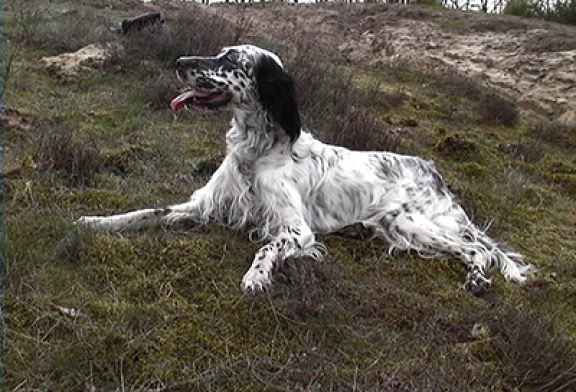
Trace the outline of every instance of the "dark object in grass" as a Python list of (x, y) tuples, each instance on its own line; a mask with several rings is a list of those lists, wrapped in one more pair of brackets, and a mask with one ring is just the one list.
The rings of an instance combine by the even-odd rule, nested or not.
[(161, 12), (151, 12), (149, 13), (145, 13), (132, 18), (124, 19), (121, 23), (119, 27), (113, 28), (113, 31), (120, 33), (124, 35), (128, 35), (134, 32), (143, 30), (143, 29), (148, 27), (157, 25), (161, 25), (164, 21), (161, 17)]

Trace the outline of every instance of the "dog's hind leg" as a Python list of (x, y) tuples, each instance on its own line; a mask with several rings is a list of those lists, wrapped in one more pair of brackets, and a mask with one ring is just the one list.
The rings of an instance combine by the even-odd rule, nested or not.
[(491, 280), (486, 276), (488, 270), (495, 266), (499, 267), (506, 279), (521, 282), (525, 281), (527, 272), (531, 269), (530, 265), (524, 262), (521, 256), (515, 253), (505, 251), (471, 223), (460, 206), (453, 205), (453, 207), (432, 217), (418, 212), (412, 212), (401, 209), (392, 210), (385, 213), (380, 220), (380, 225), (383, 230), (382, 234), (390, 243), (392, 249), (415, 250), (422, 256), (437, 257), (455, 257), (462, 261), (469, 269), (463, 288), (475, 294), (481, 294), (491, 284)]
[(309, 227), (304, 223), (300, 223), (293, 225), (283, 226), (278, 235), (274, 237), (272, 241), (258, 250), (251, 266), (244, 276), (242, 282), (243, 291), (252, 292), (264, 291), (272, 282), (272, 273), (275, 267), (282, 261), (289, 257), (310, 256), (316, 258), (322, 257), (322, 252), (315, 246), (315, 238), (313, 233)]

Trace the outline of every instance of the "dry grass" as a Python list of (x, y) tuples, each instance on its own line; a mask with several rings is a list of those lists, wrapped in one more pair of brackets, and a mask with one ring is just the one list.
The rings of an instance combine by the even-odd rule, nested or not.
[(555, 145), (562, 146), (576, 147), (576, 138), (573, 137), (576, 133), (576, 127), (567, 125), (563, 123), (555, 121), (540, 121), (535, 126), (531, 134), (533, 138), (547, 142)]
[(198, 5), (190, 5), (186, 11), (180, 12), (166, 18), (164, 24), (156, 24), (122, 37), (123, 52), (119, 61), (130, 70), (140, 66), (142, 61), (156, 60), (169, 68), (178, 57), (185, 55), (215, 55), (225, 46), (233, 45), (238, 42), (244, 31), (244, 26), (235, 26), (216, 14), (205, 10)]
[(488, 92), (484, 92), (479, 99), (477, 108), (481, 119), (484, 123), (496, 125), (512, 126), (517, 123), (519, 116), (519, 111), (516, 105), (494, 93)]
[[(503, 385), (509, 388), (514, 389), (537, 391), (572, 391), (576, 383), (576, 353), (572, 344), (556, 331), (552, 323), (547, 319), (509, 305), (503, 305), (483, 312), (463, 322), (462, 326), (473, 334), (468, 338), (480, 339), (475, 355), (483, 362), (495, 361), (499, 364)], [(480, 336), (475, 331), (485, 331)]]
[(39, 169), (46, 176), (56, 175), (73, 185), (78, 186), (82, 186), (93, 185), (94, 180), (96, 173), (102, 168), (102, 161), (97, 144), (96, 139), (84, 136), (79, 136), (77, 132), (69, 128), (59, 128), (55, 130), (49, 130), (42, 132), (40, 139), (37, 144), (37, 149), (35, 155), (35, 159)]
[(375, 119), (372, 115), (361, 111), (350, 111), (342, 116), (337, 116), (327, 132), (326, 141), (329, 143), (346, 147), (354, 150), (365, 151), (390, 151), (395, 152), (399, 151), (401, 144), (401, 138), (398, 133), (398, 128), (391, 125)]

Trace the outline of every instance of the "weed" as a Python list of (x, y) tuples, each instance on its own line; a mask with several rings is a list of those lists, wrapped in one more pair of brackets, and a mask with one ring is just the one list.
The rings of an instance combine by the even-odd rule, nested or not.
[(519, 142), (515, 143), (504, 143), (499, 146), (499, 149), (503, 152), (508, 154), (514, 159), (529, 163), (537, 163), (543, 158), (545, 154), (545, 150), (540, 141), (531, 139), (525, 141), (523, 140)]
[(437, 150), (446, 156), (458, 161), (468, 160), (474, 157), (478, 151), (477, 144), (464, 135), (459, 133), (455, 133), (446, 136), (440, 139), (436, 146)]
[(502, 379), (505, 385), (512, 389), (520, 388), (528, 390), (545, 391), (570, 391), (576, 383), (576, 353), (573, 346), (555, 332), (552, 323), (545, 318), (525, 310), (521, 310), (509, 305), (496, 307), (473, 317), (474, 323), (468, 323), (467, 327), (482, 321), (490, 330), (490, 339), (485, 342), (487, 348), (477, 353), (483, 362), (496, 361), (500, 367)]
[[(209, 55), (218, 53), (223, 47), (237, 44), (244, 31), (232, 24), (215, 13), (208, 11), (201, 6), (195, 6), (191, 5), (187, 12), (181, 12), (175, 15), (166, 17), (164, 24), (158, 24), (146, 27), (127, 36), (120, 37), (124, 48), (120, 61), (127, 69), (134, 69), (141, 65), (141, 61), (157, 61), (165, 67), (170, 68), (176, 58), (185, 55)], [(214, 34), (217, 30), (218, 34)]]
[(96, 173), (101, 169), (102, 163), (100, 154), (96, 144), (96, 140), (89, 137), (78, 135), (72, 128), (62, 127), (64, 128), (53, 130), (48, 130), (43, 132), (37, 145), (35, 156), (39, 169), (43, 172), (45, 176), (52, 176), (57, 172), (59, 178), (72, 184), (78, 186), (84, 186), (92, 184)]
[(401, 140), (397, 133), (396, 129), (391, 125), (377, 120), (368, 113), (361, 111), (351, 111), (342, 116), (336, 117), (327, 134), (327, 142), (359, 151), (398, 151), (401, 144)]
[(567, 125), (557, 121), (539, 121), (530, 135), (535, 139), (544, 141), (551, 144), (562, 147), (576, 147), (576, 127)]
[(516, 124), (519, 114), (518, 108), (508, 100), (494, 93), (488, 92), (484, 92), (480, 97), (476, 107), (478, 111), (481, 119), (484, 123), (496, 125), (512, 126)]

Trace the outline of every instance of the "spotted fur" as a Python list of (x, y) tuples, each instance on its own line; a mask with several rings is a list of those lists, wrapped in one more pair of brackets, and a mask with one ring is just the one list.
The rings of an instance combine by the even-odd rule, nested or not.
[(475, 293), (482, 293), (491, 282), (486, 275), (489, 268), (497, 267), (508, 281), (524, 282), (532, 268), (521, 255), (503, 248), (473, 224), (448, 188), (432, 162), (416, 157), (384, 152), (359, 152), (322, 143), (302, 129), (295, 98), (293, 81), (276, 55), (258, 47), (246, 45), (226, 48), (215, 57), (182, 57), (176, 61), (178, 79), (200, 92), (190, 93), (189, 106), (203, 106), (210, 110), (233, 110), (231, 126), (226, 136), (227, 156), (206, 185), (194, 192), (189, 201), (161, 209), (147, 209), (106, 217), (92, 216), (79, 218), (78, 224), (97, 229), (116, 231), (184, 220), (192, 220), (199, 223), (216, 221), (237, 229), (248, 230), (252, 236), (270, 241), (260, 248), (242, 281), (243, 290), (261, 291), (272, 285), (272, 271), (279, 262), (289, 257), (309, 256), (321, 259), (325, 250), (315, 239), (315, 233), (329, 233), (358, 222), (373, 228), (377, 236), (384, 238), (390, 245), (389, 249), (412, 250), (424, 257), (448, 257), (460, 260), (470, 269), (463, 287)]

